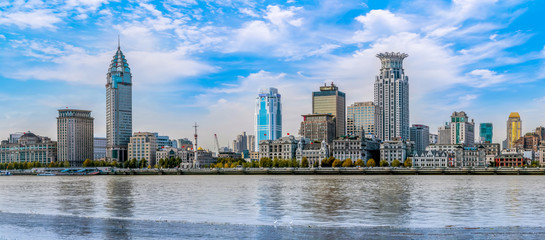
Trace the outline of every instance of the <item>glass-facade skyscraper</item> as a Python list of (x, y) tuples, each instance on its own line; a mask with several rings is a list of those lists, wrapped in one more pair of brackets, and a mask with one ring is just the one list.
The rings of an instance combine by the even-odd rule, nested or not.
[(522, 135), (522, 122), (520, 116), (518, 112), (511, 112), (507, 121), (507, 148), (510, 149), (514, 148), (515, 143)]
[(373, 102), (356, 102), (347, 107), (347, 135), (356, 136), (360, 136), (362, 129), (367, 136), (375, 135), (375, 129), (374, 125), (375, 119), (374, 120), (375, 110), (375, 106)]
[(282, 111), (281, 96), (276, 88), (268, 88), (266, 89), (261, 89), (257, 98), (256, 99), (256, 109), (255, 113), (256, 131), (256, 141), (257, 151), (259, 151), (259, 142), (262, 140), (276, 140), (282, 136)]
[(122, 162), (128, 159), (127, 156), (128, 146), (132, 132), (132, 77), (128, 63), (118, 45), (117, 51), (112, 60), (107, 73), (106, 96), (106, 108), (107, 154), (107, 160), (112, 161), (114, 160)]
[(381, 62), (380, 74), (376, 78), (374, 85), (375, 121), (375, 128), (377, 137), (384, 141), (389, 141), (395, 138), (400, 138), (405, 140), (409, 139), (409, 89), (408, 76), (404, 75), (403, 60), (409, 55), (402, 53), (395, 53), (381, 53), (377, 55)]
[(493, 124), (491, 123), (481, 123), (480, 125), (480, 129), (479, 134), (480, 138), (486, 143), (492, 143), (493, 133)]

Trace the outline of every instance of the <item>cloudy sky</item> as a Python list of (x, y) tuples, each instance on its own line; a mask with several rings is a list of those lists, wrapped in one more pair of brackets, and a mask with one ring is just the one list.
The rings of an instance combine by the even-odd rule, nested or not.
[(152, 131), (175, 138), (192, 137), (192, 126), (195, 121), (200, 125), (200, 143), (213, 150), (213, 134), (217, 133), (223, 147), (241, 132), (254, 133), (254, 102), (259, 88), (276, 87), (282, 93), (284, 133), (296, 134), (303, 115), (311, 112), (311, 93), (324, 83), (335, 82), (347, 96), (347, 103), (372, 100), (374, 78), (379, 69), (379, 62), (375, 55), (380, 52), (404, 52), (410, 55), (404, 62), (405, 73), (409, 76), (411, 124), (428, 124), (432, 132), (449, 119), (451, 112), (464, 110), (476, 123), (489, 122), (494, 123), (494, 141), (499, 142), (505, 138), (506, 121), (510, 112), (517, 111), (521, 116), (525, 133), (545, 123), (545, 25), (543, 21), (545, 1), (499, 0), (416, 0), (412, 1), (352, 0), (275, 1), (225, 0), (110, 1), (102, 0), (9, 0), (0, 2), (0, 138), (5, 140), (11, 132), (29, 131), (56, 139), (56, 109), (67, 107), (92, 110), (95, 121), (95, 136), (105, 136), (105, 88), (107, 67), (116, 50), (118, 34), (133, 74), (133, 131)]

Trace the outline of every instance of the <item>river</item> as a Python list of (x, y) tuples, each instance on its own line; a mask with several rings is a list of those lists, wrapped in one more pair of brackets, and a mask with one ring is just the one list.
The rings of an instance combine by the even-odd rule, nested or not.
[(403, 176), (389, 175), (367, 176), (330, 175), (326, 176), (314, 175), (246, 175), (164, 176), (13, 176), (0, 177), (0, 239), (17, 239), (38, 237), (47, 239), (108, 238), (117, 239), (142, 238), (162, 236), (166, 238), (260, 238), (274, 239), (305, 238), (309, 236), (316, 238), (350, 238), (362, 236), (392, 237), (398, 239), (459, 237), (469, 233), (471, 238), (479, 237), (503, 236), (509, 239), (510, 234), (528, 234), (525, 238), (543, 238), (545, 234), (545, 193), (543, 176), (505, 176), (447, 175), (431, 176), (415, 175)]

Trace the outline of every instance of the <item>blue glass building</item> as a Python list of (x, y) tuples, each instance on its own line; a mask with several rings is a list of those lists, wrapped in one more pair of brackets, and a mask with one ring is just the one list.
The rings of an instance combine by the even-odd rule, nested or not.
[(480, 130), (479, 135), (482, 141), (490, 143), (492, 143), (493, 131), (493, 127), (492, 123), (481, 123), (480, 126)]
[(132, 135), (132, 77), (128, 63), (119, 46), (110, 64), (107, 75), (106, 94), (106, 115), (107, 147), (107, 159), (111, 161), (115, 160), (122, 162), (128, 159), (128, 144)]
[(257, 98), (256, 99), (256, 109), (255, 113), (256, 131), (256, 141), (257, 151), (259, 151), (259, 142), (262, 140), (276, 140), (282, 136), (282, 113), (281, 96), (276, 88), (268, 88), (266, 89), (261, 89)]

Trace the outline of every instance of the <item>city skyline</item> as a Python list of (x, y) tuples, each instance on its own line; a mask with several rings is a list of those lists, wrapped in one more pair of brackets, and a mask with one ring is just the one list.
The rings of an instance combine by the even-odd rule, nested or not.
[[(307, 114), (311, 108), (311, 93), (319, 86), (332, 81), (346, 94), (346, 104), (372, 100), (374, 76), (378, 75), (379, 63), (374, 55), (381, 52), (404, 52), (410, 55), (404, 67), (411, 78), (410, 124), (427, 124), (434, 134), (453, 111), (464, 111), (477, 123), (490, 122), (494, 125), (494, 142), (499, 143), (506, 138), (505, 121), (510, 112), (520, 112), (524, 133), (545, 124), (542, 89), (544, 74), (543, 27), (535, 24), (544, 3), (535, 2), (511, 1), (507, 3), (458, 1), (453, 3), (425, 1), (401, 3), (394, 1), (388, 3), (347, 1), (333, 8), (330, 1), (307, 6), (299, 3), (246, 5), (235, 0), (228, 7), (212, 1), (208, 6), (194, 5), (188, 0), (185, 5), (170, 6), (151, 3), (100, 3), (76, 6), (69, 2), (63, 6), (30, 4), (23, 7), (11, 2), (1, 6), (3, 14), (0, 18), (2, 54), (0, 102), (0, 134), (7, 136), (11, 133), (29, 131), (55, 139), (56, 110), (67, 107), (92, 111), (95, 122), (95, 137), (106, 136), (104, 82), (108, 63), (115, 51), (118, 33), (134, 74), (133, 132), (145, 131), (160, 132), (174, 139), (191, 137), (193, 121), (200, 122), (200, 142), (203, 147), (213, 150), (213, 134), (217, 133), (221, 143), (230, 141), (243, 131), (252, 132), (255, 93), (259, 88), (276, 87), (283, 96), (283, 135), (298, 133), (302, 114)], [(419, 14), (411, 10), (421, 4), (428, 6), (429, 12)], [(221, 14), (189, 11), (212, 8)], [(315, 18), (321, 12), (323, 19)], [(129, 9), (125, 15), (117, 14)]]

